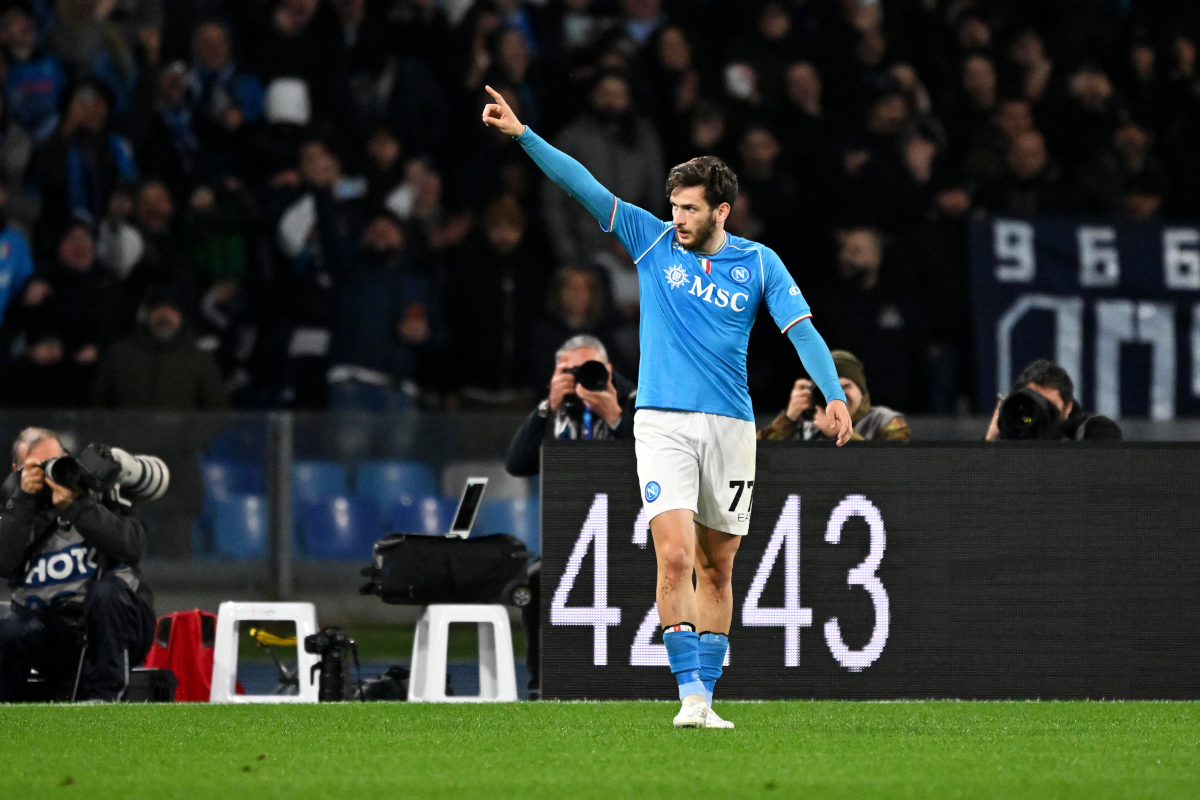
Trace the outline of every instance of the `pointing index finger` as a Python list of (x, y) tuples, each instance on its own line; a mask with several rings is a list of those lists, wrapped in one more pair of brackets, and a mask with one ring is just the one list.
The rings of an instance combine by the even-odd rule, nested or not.
[(489, 85), (485, 85), (485, 89), (496, 101), (499, 104), (503, 107), (507, 107), (507, 104), (502, 96)]

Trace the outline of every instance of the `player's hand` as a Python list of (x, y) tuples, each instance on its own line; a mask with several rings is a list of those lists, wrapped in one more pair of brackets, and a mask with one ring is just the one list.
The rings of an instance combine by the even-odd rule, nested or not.
[(549, 407), (552, 412), (557, 411), (566, 396), (576, 392), (576, 377), (563, 368), (559, 368), (555, 373), (551, 381), (548, 402)]
[(840, 400), (830, 400), (826, 408), (826, 413), (836, 425), (837, 435), (837, 446), (842, 446), (851, 438), (853, 431), (850, 413), (844, 401)]
[(509, 105), (501, 95), (489, 86), (484, 86), (486, 90), (496, 102), (485, 106), (482, 117), (484, 124), (498, 128), (501, 132), (511, 136), (517, 136), (523, 133), (526, 128), (517, 118)]
[(610, 427), (615, 428), (619, 422), (622, 412), (610, 370), (608, 384), (605, 389), (598, 391), (590, 391), (581, 386), (576, 386), (576, 393), (589, 409), (603, 418)]
[(20, 482), (21, 490), (27, 494), (33, 495), (39, 493), (45, 484), (44, 471), (39, 462), (33, 459), (28, 459), (22, 467)]
[(793, 422), (797, 422), (803, 413), (812, 407), (812, 393), (813, 381), (801, 378), (796, 381), (791, 393), (788, 405), (785, 411), (787, 418)]

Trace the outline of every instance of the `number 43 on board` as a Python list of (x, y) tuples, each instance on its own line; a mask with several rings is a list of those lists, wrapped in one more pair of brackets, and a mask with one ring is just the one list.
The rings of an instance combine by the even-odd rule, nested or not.
[[(593, 665), (608, 665), (607, 631), (621, 622), (621, 608), (608, 606), (608, 494), (598, 493), (593, 502), (552, 599), (549, 619), (552, 625), (593, 627)], [(784, 666), (800, 666), (800, 628), (812, 626), (812, 609), (800, 606), (800, 496), (789, 494), (742, 606), (742, 626), (776, 626), (784, 628)], [(877, 574), (886, 545), (885, 527), (879, 509), (864, 496), (856, 494), (845, 497), (831, 512), (824, 539), (831, 544), (839, 544), (843, 526), (850, 517), (863, 517), (869, 528), (869, 552), (864, 561), (847, 572), (847, 585), (861, 587), (870, 595), (874, 608), (875, 623), (868, 643), (858, 651), (845, 645), (837, 617), (830, 618), (824, 625), (824, 638), (835, 660), (850, 671), (859, 672), (879, 659), (887, 640), (890, 620), (888, 595)], [(630, 664), (634, 666), (667, 665), (665, 646), (651, 644), (651, 639), (660, 622), (655, 605), (646, 615), (631, 645)], [(593, 606), (566, 606), (567, 600), (590, 546), (593, 551)], [(758, 605), (767, 582), (782, 553), (784, 562), (784, 603), (782, 607), (763, 607)], [(644, 549), (648, 542), (648, 524), (643, 509), (634, 525), (633, 543)]]

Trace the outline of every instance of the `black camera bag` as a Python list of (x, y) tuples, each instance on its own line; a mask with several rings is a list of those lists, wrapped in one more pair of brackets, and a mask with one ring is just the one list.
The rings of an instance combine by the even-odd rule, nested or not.
[(374, 544), (372, 564), (361, 571), (370, 580), (359, 589), (361, 594), (377, 594), (385, 603), (420, 605), (439, 603), (466, 603), (526, 605), (531, 601), (528, 572), (530, 558), (536, 554), (527, 550), (523, 542), (505, 533), (465, 539), (418, 535), (392, 534)]

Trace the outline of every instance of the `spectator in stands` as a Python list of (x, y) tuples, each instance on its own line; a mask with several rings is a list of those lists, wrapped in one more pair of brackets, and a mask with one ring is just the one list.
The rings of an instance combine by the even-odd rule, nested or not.
[(50, 136), (58, 124), (60, 94), (68, 82), (60, 58), (39, 46), (36, 23), (28, 8), (20, 3), (9, 6), (0, 16), (0, 43), (6, 68), (4, 91), (6, 104), (12, 116), (36, 143)]
[(647, 108), (654, 116), (654, 122), (663, 140), (663, 147), (670, 163), (680, 163), (685, 157), (689, 118), (700, 96), (700, 74), (693, 61), (692, 45), (681, 27), (673, 25), (660, 29), (649, 52), (649, 104)]
[[(1012, 393), (1024, 389), (1032, 390), (1046, 399), (1059, 413), (1057, 432), (1051, 438), (1066, 440), (1079, 440), (1112, 441), (1122, 439), (1123, 434), (1119, 425), (1108, 417), (1083, 411), (1074, 396), (1074, 384), (1066, 370), (1046, 359), (1037, 359), (1024, 369), (1013, 384)], [(1002, 400), (998, 402), (985, 437), (986, 441), (996, 441), (1002, 438), (999, 422)]]
[(10, 113), (6, 99), (0, 96), (0, 204), (5, 222), (14, 223), (27, 233), (31, 231), (40, 209), (40, 202), (36, 192), (27, 185), (26, 176), (32, 153), (32, 144), (30, 138)]
[(209, 147), (219, 147), (221, 139), (240, 130), (244, 124), (258, 121), (264, 113), (264, 88), (258, 76), (241, 70), (233, 58), (229, 29), (219, 21), (206, 21), (197, 27), (191, 43), (193, 61), (187, 76), (187, 102), (194, 115), (197, 132)]
[(814, 310), (829, 340), (844, 345), (872, 367), (876, 396), (881, 402), (902, 407), (917, 407), (919, 399), (927, 333), (924, 311), (901, 279), (895, 259), (885, 262), (883, 239), (878, 231), (870, 228), (850, 228), (839, 233), (838, 279), (824, 292), (814, 294)]
[(152, 287), (143, 305), (144, 320), (137, 332), (114, 343), (101, 362), (94, 391), (96, 405), (108, 408), (145, 408), (179, 410), (204, 410), (224, 408), (228, 403), (219, 368), (211, 355), (200, 351), (186, 319), (183, 299), (169, 287)]
[(427, 279), (413, 271), (401, 223), (386, 212), (373, 215), (366, 227), (358, 250), (338, 279), (339, 288), (328, 375), (332, 408), (341, 411), (402, 411), (412, 408), (422, 389), (422, 379), (437, 369), (436, 359), (443, 350), (447, 337), (440, 307)]
[(126, 129), (130, 132), (141, 171), (157, 176), (168, 183), (173, 192), (181, 195), (189, 189), (198, 176), (203, 156), (196, 126), (197, 118), (187, 96), (188, 71), (184, 61), (173, 61), (158, 69), (155, 95), (149, 103), (135, 103), (126, 116)]
[(1048, 114), (1049, 126), (1045, 129), (1065, 167), (1070, 170), (1076, 169), (1094, 159), (1102, 149), (1109, 145), (1122, 114), (1112, 83), (1107, 74), (1095, 63), (1087, 63), (1071, 75), (1067, 84), (1067, 102), (1056, 107), (1056, 113)]
[(665, 21), (665, 16), (662, 11), (660, 0), (622, 0), (623, 15), (623, 26), (625, 34), (639, 47), (645, 44)]
[(548, 277), (546, 273), (547, 255), (531, 240), (524, 213), (515, 199), (504, 197), (494, 201), (484, 214), (482, 230), (474, 234), (450, 269), (450, 284), (460, 287), (454, 303), (447, 308), (454, 333), (454, 350), (456, 369), (465, 400), (504, 403), (527, 397), (533, 385), (530, 368), (524, 355), (531, 347), (533, 323), (543, 305)]
[(1032, 110), (1028, 102), (1021, 98), (1005, 98), (997, 103), (988, 128), (982, 131), (969, 143), (963, 156), (961, 171), (964, 176), (978, 185), (992, 184), (1001, 181), (1006, 173), (1007, 155), (1014, 141), (1020, 136), (1035, 131)]
[(532, 361), (530, 368), (536, 385), (543, 385), (551, 379), (549, 366), (556, 361), (557, 344), (576, 335), (589, 334), (603, 341), (609, 338), (614, 320), (610, 314), (598, 275), (593, 270), (566, 266), (556, 273), (549, 294), (546, 316), (535, 324), (530, 355)]
[(1131, 218), (1144, 218), (1149, 215), (1127, 208), (1128, 190), (1148, 190), (1158, 197), (1157, 205), (1161, 206), (1168, 182), (1166, 172), (1158, 159), (1152, 152), (1153, 140), (1151, 133), (1136, 122), (1128, 121), (1117, 128), (1111, 141), (1081, 173), (1080, 180), (1087, 202), (1087, 210), (1093, 213), (1110, 214), (1128, 213)]
[[(589, 110), (565, 128), (554, 141), (556, 147), (580, 161), (605, 186), (621, 199), (655, 213), (662, 212), (664, 205), (663, 177), (664, 171), (660, 141), (651, 124), (635, 113), (628, 79), (619, 74), (604, 72), (591, 89)], [(564, 262), (587, 263), (592, 254), (604, 248), (606, 235), (585, 210), (547, 179), (543, 199), (546, 221), (558, 258)], [(642, 11), (645, 0), (634, 6)]]
[[(10, 308), (17, 337), (31, 343), (34, 335), (43, 340), (56, 339), (63, 358), (71, 362), (77, 384), (84, 387), (91, 384), (93, 370), (104, 350), (114, 337), (128, 329), (132, 321), (133, 304), (117, 280), (97, 264), (95, 239), (89, 226), (81, 220), (72, 220), (65, 227), (59, 239), (53, 264), (45, 270), (38, 270), (27, 284), (17, 308)], [(57, 359), (44, 359), (48, 363), (57, 363)]]
[(128, 141), (111, 130), (109, 88), (92, 78), (77, 84), (66, 96), (66, 105), (58, 129), (35, 150), (32, 175), (42, 194), (41, 224), (44, 232), (52, 231), (74, 216), (93, 224), (97, 224), (106, 211), (113, 192), (136, 181), (138, 175), (132, 148)]
[[(853, 422), (853, 439), (864, 440), (909, 441), (912, 431), (901, 413), (885, 406), (872, 405), (862, 362), (847, 350), (833, 350), (832, 356)], [(758, 439), (774, 440), (799, 438), (805, 441), (820, 440), (835, 441), (837, 427), (825, 413), (824, 404), (814, 397), (815, 384), (809, 378), (800, 378), (795, 381), (787, 408), (779, 414), (771, 424), (758, 432)]]
[(816, 235), (806, 229), (802, 234), (797, 228), (806, 228), (805, 221), (799, 214), (797, 189), (791, 178), (776, 167), (783, 149), (771, 130), (765, 126), (751, 125), (744, 132), (739, 150), (741, 168), (737, 170), (739, 199), (748, 197), (757, 210), (756, 216), (763, 224), (763, 229), (756, 240), (776, 251), (786, 264), (800, 265), (800, 251), (795, 245), (801, 242), (811, 242)]
[(1043, 135), (1035, 130), (1019, 135), (1009, 146), (1007, 157), (1007, 169), (1005, 175), (996, 182), (981, 189), (979, 199), (980, 205), (995, 213), (1010, 213), (1030, 215), (1041, 213), (1064, 213), (1075, 209), (1074, 195), (1065, 184), (1057, 165), (1050, 160)]
[(158, 30), (161, 26), (161, 2), (157, 0), (136, 0), (128, 4), (130, 27), (124, 27), (112, 19), (118, 3), (97, 3), (92, 0), (60, 0), (55, 7), (55, 23), (49, 33), (52, 46), (72, 72), (90, 74), (107, 86), (111, 94), (110, 110), (120, 114), (127, 108), (137, 83), (139, 68), (135, 46), (141, 44), (143, 59), (152, 70), (158, 64)]

